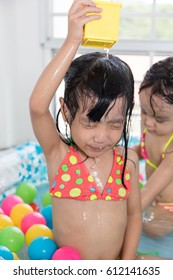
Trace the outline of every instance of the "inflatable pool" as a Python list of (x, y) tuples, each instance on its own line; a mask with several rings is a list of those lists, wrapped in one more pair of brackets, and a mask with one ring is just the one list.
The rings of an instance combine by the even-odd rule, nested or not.
[(39, 184), (47, 181), (47, 174), (46, 165), (42, 150), (39, 145), (35, 142), (27, 142), (17, 146), (0, 152), (0, 188), (1, 194), (9, 186), (13, 185), (16, 183), (23, 181), (28, 181)]

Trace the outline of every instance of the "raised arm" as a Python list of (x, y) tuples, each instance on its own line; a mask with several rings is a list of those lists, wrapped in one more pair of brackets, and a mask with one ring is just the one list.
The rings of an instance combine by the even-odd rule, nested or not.
[[(83, 28), (84, 24), (92, 20), (98, 19), (101, 17), (98, 13), (102, 10), (97, 8), (95, 2), (88, 0), (74, 0), (68, 14), (68, 33), (66, 38), (62, 46), (56, 56), (55, 56), (44, 70), (41, 75), (37, 82), (30, 98), (29, 106), (30, 108), (30, 112), (33, 129), (37, 139), (41, 146), (46, 157), (52, 154), (55, 149), (57, 150), (61, 140), (56, 130), (55, 124), (53, 119), (50, 113), (49, 108), (52, 99), (61, 82), (79, 47), (82, 40), (83, 34)], [(92, 12), (96, 14), (87, 15)]]

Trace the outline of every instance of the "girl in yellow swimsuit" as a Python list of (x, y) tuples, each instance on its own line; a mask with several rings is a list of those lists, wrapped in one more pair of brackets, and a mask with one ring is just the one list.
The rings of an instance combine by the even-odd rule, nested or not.
[(148, 70), (140, 87), (139, 91), (139, 95), (141, 110), (141, 127), (142, 129), (141, 142), (139, 146), (133, 147), (137, 152), (140, 159), (145, 159), (146, 163), (146, 175), (147, 179), (145, 184), (141, 191), (142, 203), (142, 208), (145, 213), (143, 227), (144, 231), (149, 234), (155, 236), (163, 236), (173, 231), (173, 149), (173, 57), (169, 57), (156, 63)]
[[(84, 24), (92, 20), (98, 20), (101, 16), (101, 9), (97, 8), (95, 3), (90, 0), (74, 0), (68, 14), (68, 34), (60, 50), (48, 65), (41, 75), (34, 89), (30, 99), (30, 106), (31, 118), (35, 134), (43, 150), (47, 163), (50, 186), (50, 193), (52, 197), (53, 221), (53, 229), (54, 239), (59, 247), (68, 246), (73, 247), (79, 251), (82, 259), (135, 259), (142, 226), (140, 191), (138, 187), (138, 159), (136, 153), (128, 148), (128, 125), (134, 103), (134, 82), (132, 73), (128, 65), (116, 56), (102, 52), (93, 52), (74, 58), (82, 41)], [(56, 91), (64, 78), (65, 84), (64, 98), (60, 96), (60, 112), (57, 117), (56, 125), (49, 110), (49, 106), (54, 96)], [(59, 117), (61, 113), (65, 124), (59, 126)], [(122, 139), (123, 146), (117, 145)]]

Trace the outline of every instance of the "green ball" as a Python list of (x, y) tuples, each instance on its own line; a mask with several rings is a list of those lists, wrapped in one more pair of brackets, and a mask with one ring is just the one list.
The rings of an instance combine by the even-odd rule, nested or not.
[(35, 198), (37, 193), (37, 189), (36, 188), (33, 184), (29, 183), (20, 183), (17, 187), (16, 191), (16, 195), (22, 198), (24, 202), (29, 204), (29, 203), (33, 202), (33, 201)]
[(0, 245), (6, 246), (9, 250), (16, 253), (20, 251), (24, 245), (25, 238), (23, 233), (18, 227), (14, 226), (8, 226), (1, 230), (0, 235)]
[(141, 182), (139, 182), (139, 186), (141, 190), (143, 187), (143, 183)]
[(42, 202), (43, 206), (46, 206), (51, 204), (52, 202), (51, 201), (51, 197), (49, 191), (47, 191), (47, 193), (46, 191), (42, 197)]

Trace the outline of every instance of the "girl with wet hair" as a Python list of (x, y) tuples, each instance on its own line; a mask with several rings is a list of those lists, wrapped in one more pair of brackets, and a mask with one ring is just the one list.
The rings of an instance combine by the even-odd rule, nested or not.
[(141, 110), (141, 142), (139, 146), (135, 146), (134, 149), (138, 154), (140, 159), (145, 159), (146, 163), (146, 183), (142, 189), (141, 193), (142, 197), (142, 208), (145, 214), (143, 221), (143, 230), (149, 235), (158, 237), (166, 235), (173, 231), (173, 174), (172, 170), (173, 164), (173, 57), (169, 57), (154, 64), (146, 73), (139, 89), (139, 95)]
[[(72, 5), (68, 14), (69, 27), (67, 36), (62, 46), (57, 54), (44, 70), (36, 84), (30, 99), (30, 106), (31, 118), (35, 134), (43, 150), (47, 163), (50, 186), (50, 194), (52, 198), (53, 220), (53, 231), (54, 239), (59, 247), (67, 246), (72, 247), (79, 251), (81, 258), (85, 260), (93, 259), (97, 260), (106, 259), (135, 259), (142, 226), (140, 192), (138, 186), (138, 158), (135, 152), (128, 149), (128, 129), (130, 118), (134, 103), (134, 82), (132, 73), (128, 65), (116, 56), (99, 52), (89, 53), (74, 59), (83, 38), (83, 27), (88, 21), (101, 19), (101, 9), (97, 8), (95, 3), (90, 0), (75, 0)], [(63, 78), (65, 82), (64, 97), (60, 97), (60, 109), (55, 123), (49, 110), (50, 103)], [(66, 128), (65, 133), (60, 129), (59, 119), (61, 113)]]

